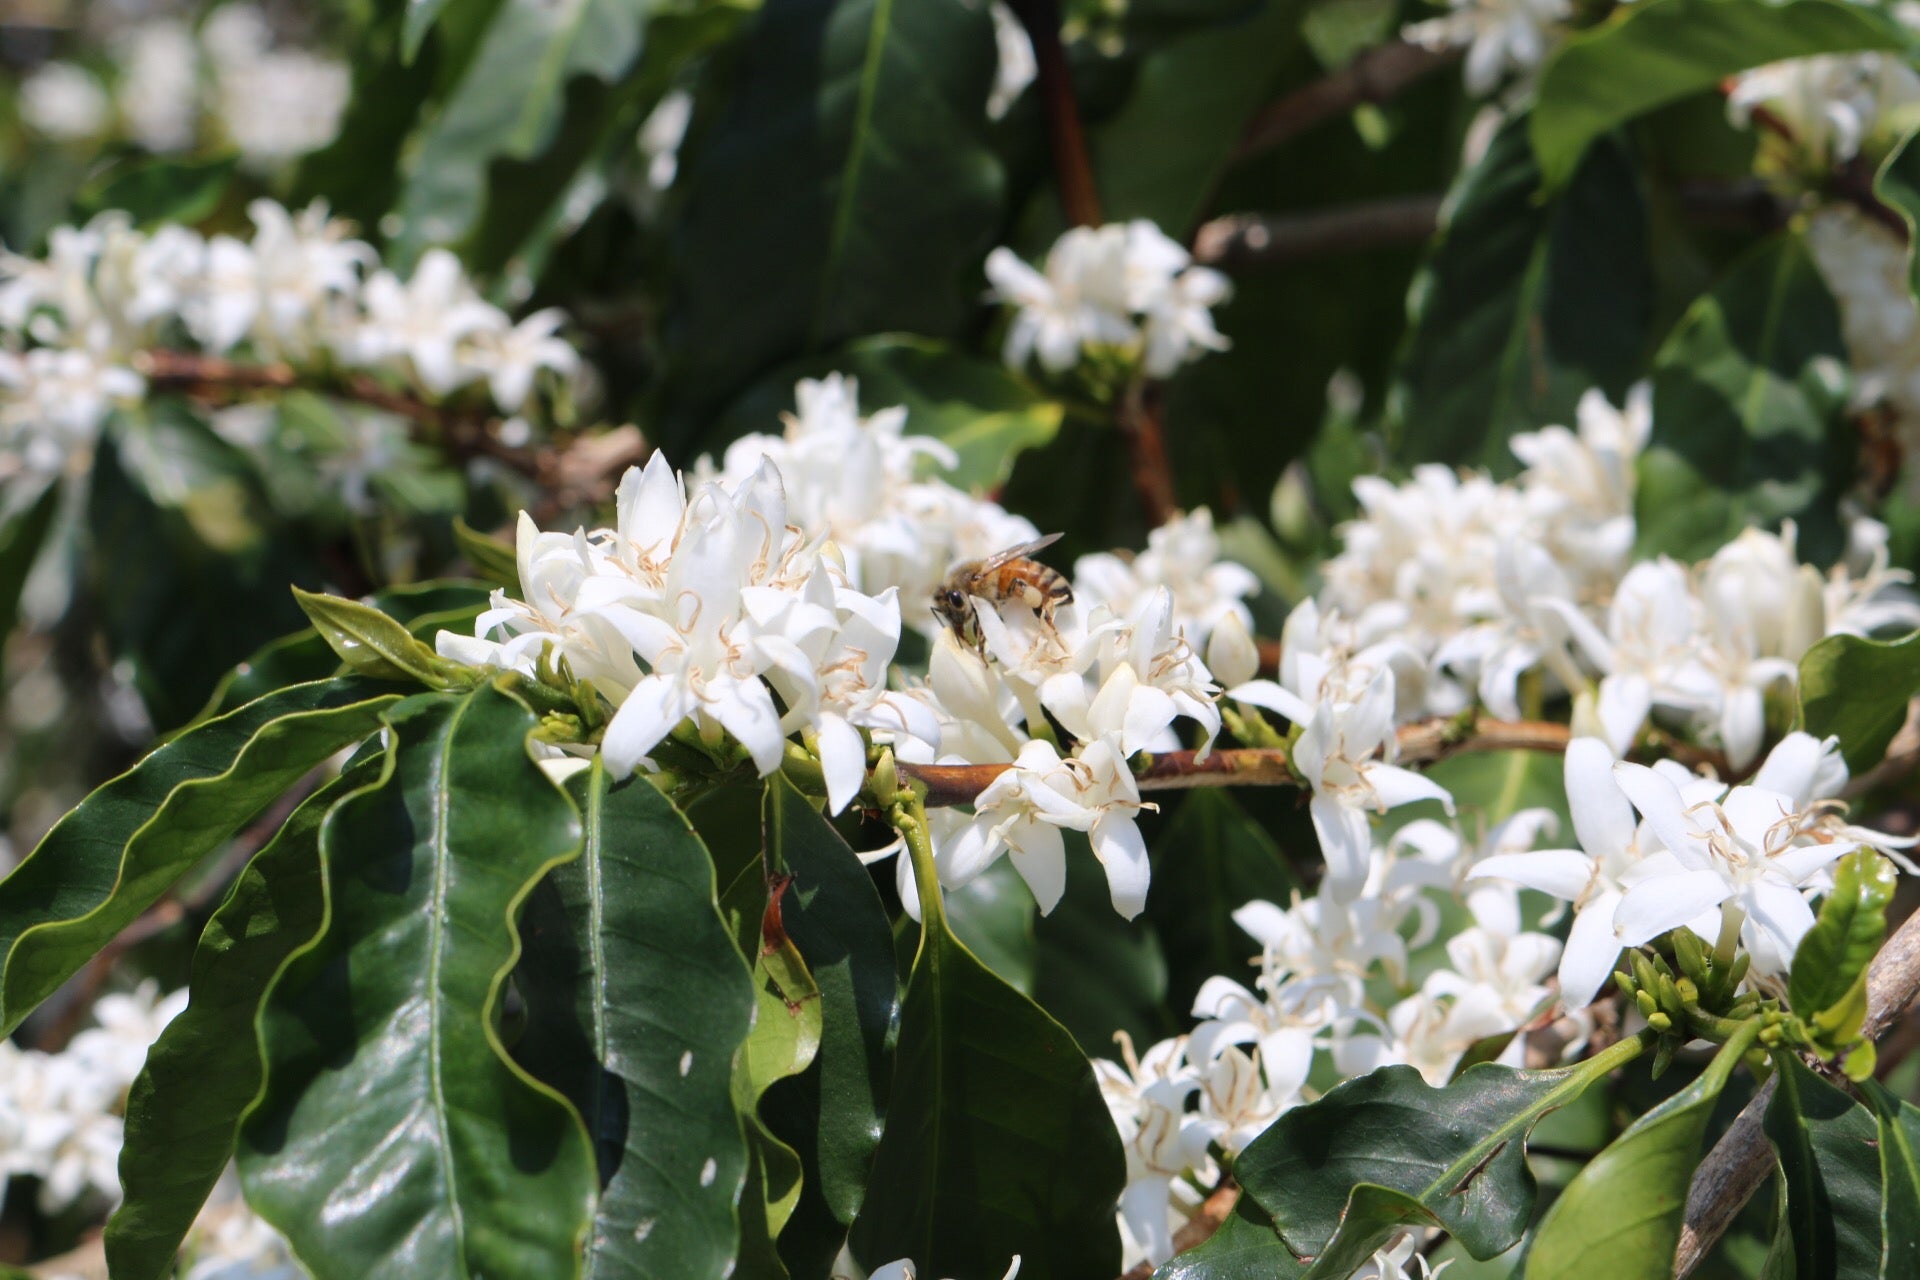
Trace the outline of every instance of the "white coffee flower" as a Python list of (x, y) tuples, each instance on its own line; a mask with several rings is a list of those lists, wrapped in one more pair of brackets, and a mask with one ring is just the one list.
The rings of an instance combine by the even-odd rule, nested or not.
[(18, 106), (22, 120), (31, 128), (55, 140), (65, 142), (82, 141), (98, 137), (105, 129), (111, 117), (111, 100), (96, 78), (81, 66), (65, 62), (48, 62), (20, 81)]
[(1483, 96), (1492, 92), (1510, 72), (1522, 76), (1532, 72), (1563, 37), (1573, 11), (1569, 0), (1450, 0), (1447, 16), (1409, 25), (1403, 31), (1403, 38), (1436, 50), (1469, 45), (1465, 66), (1465, 84), (1472, 94)]

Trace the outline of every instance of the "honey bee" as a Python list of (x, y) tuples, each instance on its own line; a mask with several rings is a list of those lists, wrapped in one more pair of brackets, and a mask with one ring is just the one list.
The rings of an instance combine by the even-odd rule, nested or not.
[(973, 598), (978, 597), (994, 604), (1013, 603), (1033, 610), (1044, 624), (1052, 628), (1055, 609), (1073, 601), (1072, 589), (1063, 574), (1029, 557), (1061, 538), (1057, 533), (1001, 551), (983, 559), (968, 561), (955, 566), (933, 595), (932, 608), (962, 642), (982, 651), (985, 644)]

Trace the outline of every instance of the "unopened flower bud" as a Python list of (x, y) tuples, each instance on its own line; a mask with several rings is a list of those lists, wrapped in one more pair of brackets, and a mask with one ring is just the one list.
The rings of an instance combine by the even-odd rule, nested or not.
[(1235, 613), (1227, 613), (1215, 628), (1208, 642), (1206, 653), (1206, 664), (1218, 682), (1229, 689), (1252, 680), (1258, 672), (1258, 649), (1244, 621)]

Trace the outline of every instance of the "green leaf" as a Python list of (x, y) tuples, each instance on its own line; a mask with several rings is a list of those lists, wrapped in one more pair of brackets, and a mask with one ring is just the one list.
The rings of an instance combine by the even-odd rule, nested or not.
[(445, 688), (447, 663), (411, 634), (403, 624), (374, 607), (340, 597), (307, 592), (295, 587), (292, 592), (320, 635), (347, 666), (372, 679), (409, 681), (433, 688)]
[(1120, 1250), (1113, 1210), (1126, 1178), (1120, 1144), (1087, 1058), (1064, 1028), (986, 968), (954, 937), (936, 905), (926, 919), (903, 1005), (891, 1103), (867, 1194), (849, 1241), (855, 1257), (869, 1268), (909, 1256), (930, 1276), (999, 1275), (1015, 1252), (1023, 1257), (1023, 1271), (1057, 1280), (1111, 1280), (1119, 1271)]
[(125, 210), (137, 226), (148, 227), (163, 223), (196, 224), (213, 215), (231, 186), (238, 162), (237, 154), (206, 159), (149, 157), (112, 169), (90, 183), (76, 197), (76, 209), (83, 219), (106, 210)]
[(1834, 868), (1834, 885), (1821, 904), (1818, 918), (1795, 950), (1788, 986), (1788, 1007), (1819, 1034), (1821, 1045), (1841, 1050), (1858, 1039), (1866, 1011), (1866, 972), (1886, 934), (1886, 910), (1898, 881), (1892, 863), (1870, 848), (1862, 848), (1844, 856)]
[(1890, 1278), (1920, 1274), (1920, 1110), (1891, 1093), (1876, 1081), (1868, 1080), (1861, 1086), (1877, 1122), (1882, 1192), (1882, 1220), (1883, 1256), (1878, 1276)]
[(731, 1091), (733, 1055), (748, 1033), (754, 1000), (749, 975), (717, 912), (713, 869), (707, 851), (670, 800), (643, 778), (611, 789), (598, 759), (567, 788), (584, 816), (585, 844), (580, 858), (556, 868), (531, 898), (522, 926), (528, 942), (515, 978), (529, 1011), (518, 1053), (528, 1069), (563, 1092), (584, 1116), (598, 1148), (604, 1183), (588, 1254), (587, 1275), (594, 1278), (665, 1276), (715, 1280), (727, 1274), (736, 1253), (736, 1199), (745, 1178), (747, 1155)]
[(24, 507), (16, 509), (0, 527), (0, 649), (11, 634), (18, 619), (18, 607), (23, 590), (60, 505), (60, 484), (48, 483), (44, 491)]
[(886, 1111), (899, 1013), (898, 980), (891, 929), (878, 893), (854, 852), (815, 807), (783, 774), (775, 774), (767, 782), (763, 811), (766, 857), (777, 873), (791, 876), (782, 897), (782, 923), (820, 989), (822, 1025), (818, 1052), (805, 1071), (770, 1087), (760, 1107), (770, 1130), (799, 1155), (803, 1170), (800, 1200), (780, 1239), (781, 1252), (797, 1275), (827, 1273), (863, 1200)]
[(1276, 1233), (1271, 1220), (1248, 1195), (1241, 1196), (1232, 1215), (1203, 1243), (1174, 1257), (1153, 1273), (1152, 1280), (1296, 1280), (1305, 1275), (1308, 1266), (1297, 1259)]
[(1907, 224), (1907, 255), (1909, 267), (1909, 290), (1920, 290), (1920, 266), (1913, 249), (1916, 228), (1920, 228), (1920, 146), (1915, 145), (1916, 138), (1920, 138), (1920, 130), (1908, 134), (1897, 143), (1882, 162), (1874, 178), (1873, 193), (1880, 202), (1897, 213)]
[(455, 541), (461, 553), (472, 566), (479, 577), (497, 586), (517, 590), (521, 586), (515, 548), (511, 543), (499, 540), (475, 530), (463, 518), (455, 517), (452, 527)]
[(1786, 1209), (1798, 1276), (1875, 1276), (1881, 1257), (1881, 1177), (1878, 1126), (1869, 1110), (1809, 1070), (1794, 1052), (1775, 1053), (1778, 1084), (1764, 1116), (1765, 1131), (1779, 1155), (1786, 1188)]
[(406, 0), (402, 31), (402, 57), (410, 64), (417, 56), (421, 45), (448, 0)]
[[(1493, 1257), (1521, 1239), (1532, 1212), (1537, 1185), (1525, 1159), (1524, 1139), (1541, 1116), (1578, 1098), (1598, 1070), (1587, 1062), (1574, 1067), (1524, 1072), (1492, 1064), (1474, 1067), (1439, 1089), (1426, 1084), (1416, 1069), (1403, 1066), (1386, 1067), (1337, 1086), (1315, 1102), (1286, 1113), (1242, 1152), (1234, 1171), (1247, 1194), (1272, 1216), (1277, 1230), (1298, 1257), (1316, 1258), (1334, 1241), (1357, 1188), (1374, 1187), (1432, 1217), (1477, 1258)], [(1378, 1210), (1390, 1202), (1370, 1192), (1366, 1218), (1378, 1226)]]
[(1510, 118), (1450, 197), (1450, 214), (1425, 267), (1410, 291), (1411, 327), (1396, 377), (1391, 407), (1398, 453), (1407, 460), (1475, 464), (1506, 476), (1519, 467), (1508, 445), (1513, 435), (1549, 424), (1569, 424), (1581, 393), (1597, 385), (1617, 401), (1639, 371), (1649, 333), (1653, 299), (1647, 214), (1634, 162), (1617, 139), (1595, 148), (1568, 189), (1547, 202), (1538, 198), (1539, 173), (1526, 138), (1527, 116)]
[(578, 1116), (561, 1096), (512, 1063), (500, 1039), (499, 1023), (504, 987), (521, 949), (515, 918), (525, 897), (549, 870), (579, 853), (582, 829), (574, 808), (531, 759), (526, 742), (538, 719), (517, 699), (487, 684), (464, 695), (416, 695), (387, 713), (392, 743), (384, 778), (336, 805), (321, 832), (333, 909), (324, 938), (285, 973), (262, 1020), (270, 1067), (261, 1102), (243, 1127), (240, 1161), (250, 1205), (287, 1236), (296, 1256), (319, 1279), (376, 1275), (554, 1278), (578, 1274), (594, 1199), (593, 1148)]
[(1653, 377), (1654, 423), (1650, 446), (1641, 459), (1637, 510), (1642, 548), (1688, 559), (1711, 554), (1749, 524), (1797, 520), (1802, 553), (1815, 560), (1830, 559), (1845, 547), (1839, 504), (1852, 480), (1855, 434), (1846, 417), (1846, 352), (1834, 301), (1799, 235), (1782, 232), (1738, 259), (1716, 286), (1692, 305), (1656, 358)]
[(859, 340), (833, 353), (785, 365), (731, 404), (707, 437), (711, 447), (751, 432), (778, 433), (780, 414), (793, 410), (795, 380), (840, 372), (858, 379), (861, 410), (868, 414), (899, 405), (907, 408), (906, 432), (939, 439), (958, 454), (957, 468), (936, 473), (958, 487), (976, 492), (996, 489), (1005, 483), (1019, 454), (1052, 441), (1065, 418), (1065, 405), (1046, 396), (1002, 366), (937, 341), (904, 334), (885, 334)]
[(1232, 920), (1232, 911), (1255, 899), (1285, 904), (1300, 885), (1274, 841), (1225, 789), (1202, 789), (1187, 794), (1153, 844), (1154, 887), (1146, 909), (1163, 945), (1169, 970), (1168, 1005), (1175, 1009), (1189, 1009), (1202, 982), (1214, 975), (1242, 973), (1261, 947)]
[(1093, 129), (1090, 144), (1093, 171), (1099, 175), (1105, 215), (1111, 223), (1145, 217), (1178, 239), (1199, 222), (1220, 178), (1233, 159), (1249, 118), (1268, 96), (1298, 50), (1302, 0), (1266, 0), (1239, 17), (1215, 23), (1145, 54), (1140, 60), (1129, 97), (1119, 111)]
[(1024, 995), (1033, 996), (1038, 952), (1036, 936), (1037, 904), (1011, 859), (999, 859), (964, 886), (946, 891), (946, 913), (953, 932), (981, 962)]
[(1907, 703), (1920, 689), (1920, 633), (1893, 643), (1879, 642), (1846, 635), (1830, 636), (1811, 647), (1800, 661), (1799, 694), (1805, 730), (1818, 737), (1836, 735), (1849, 770), (1857, 776), (1879, 762), (1905, 719)]
[(380, 767), (370, 760), (326, 785), (300, 805), (242, 872), (204, 930), (194, 954), (187, 1008), (164, 1029), (129, 1093), (120, 1168), (126, 1198), (107, 1225), (104, 1249), (114, 1276), (155, 1280), (170, 1274), (177, 1249), (233, 1155), (239, 1126), (266, 1075), (256, 1026), (259, 1014), (290, 959), (316, 942), (326, 921), (326, 885), (318, 846), (322, 820), (341, 796), (377, 780)]
[(1908, 45), (1895, 26), (1872, 9), (1835, 0), (1660, 0), (1620, 8), (1610, 20), (1570, 38), (1545, 64), (1540, 73), (1531, 133), (1547, 186), (1556, 188), (1570, 178), (1589, 145), (1624, 123), (1659, 106), (1718, 86), (1723, 79), (1740, 71), (1781, 60), (1831, 52), (1904, 49)]
[(1592, 1275), (1596, 1258), (1605, 1258), (1607, 1275), (1614, 1280), (1664, 1280), (1671, 1275), (1687, 1190), (1713, 1108), (1735, 1066), (1758, 1032), (1757, 1020), (1743, 1025), (1692, 1083), (1634, 1121), (1620, 1136), (1579, 1172), (1537, 1226), (1528, 1258), (1527, 1280), (1584, 1280)]
[(292, 687), (192, 730), (154, 751), (131, 770), (96, 790), (58, 823), (0, 885), (0, 1032), (5, 1034), (208, 853), (212, 852), (308, 771), (378, 728), (380, 712), (397, 699), (383, 688), (361, 679), (347, 678)]
[(1156, 933), (1149, 922), (1123, 919), (1113, 910), (1108, 883), (1084, 833), (1064, 831), (1068, 879), (1063, 896), (1052, 912), (1035, 920), (1034, 1001), (1096, 1055), (1110, 1054), (1116, 1031), (1125, 1031), (1141, 1044), (1149, 1044), (1186, 1026), (1186, 1018), (1176, 1016), (1166, 1003), (1169, 971)]
[[(640, 54), (644, 24), (655, 0), (506, 0), (494, 14), (468, 67), (420, 133), (398, 209), (403, 226), (391, 250), (405, 261), (416, 258), (427, 246), (460, 240), (478, 219), (486, 192), (488, 165), (503, 158), (534, 158), (551, 143), (560, 124), (570, 81), (581, 76), (611, 83), (626, 74)], [(404, 39), (409, 49), (418, 44), (411, 11)]]
[(672, 256), (674, 302), (666, 318), (669, 349), (677, 364), (669, 448), (683, 444), (713, 409), (756, 375), (785, 360), (837, 346), (857, 336), (895, 329), (950, 337), (971, 313), (984, 286), (978, 262), (999, 228), (1004, 176), (988, 140), (985, 107), (998, 60), (988, 8), (956, 0), (769, 0), (742, 41), (732, 80), (736, 90), (708, 134), (682, 156), (687, 195)]

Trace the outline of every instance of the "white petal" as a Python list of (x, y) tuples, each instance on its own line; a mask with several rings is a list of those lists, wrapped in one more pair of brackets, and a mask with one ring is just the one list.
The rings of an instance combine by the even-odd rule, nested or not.
[(1614, 756), (1598, 739), (1577, 738), (1568, 744), (1563, 776), (1574, 829), (1582, 847), (1590, 854), (1602, 858), (1619, 854), (1633, 844), (1637, 827), (1631, 806), (1618, 785), (1613, 774)]
[(1685, 924), (1702, 912), (1719, 905), (1732, 891), (1725, 879), (1716, 872), (1705, 870), (1689, 870), (1676, 875), (1659, 877), (1636, 884), (1624, 894), (1614, 914), (1614, 935), (1623, 946), (1637, 946), (1669, 930)]
[(1666, 778), (1646, 767), (1627, 763), (1613, 765), (1613, 776), (1619, 788), (1639, 811), (1666, 849), (1688, 865), (1700, 866), (1706, 854), (1703, 836), (1685, 814), (1686, 806), (1678, 789)]
[(640, 682), (617, 710), (604, 735), (601, 748), (608, 769), (616, 779), (630, 774), (643, 758), (687, 716), (694, 706), (692, 695), (682, 683), (666, 677), (650, 676)]
[(707, 709), (750, 754), (761, 777), (768, 777), (779, 768), (784, 752), (785, 740), (780, 728), (779, 717), (767, 686), (757, 678), (723, 678), (710, 681), (707, 687), (710, 700)]
[(1614, 918), (1621, 894), (1607, 893), (1596, 896), (1576, 913), (1559, 965), (1559, 979), (1563, 1005), (1569, 1011), (1578, 1011), (1590, 1004), (1615, 968), (1623, 945), (1614, 932)]
[(1130, 812), (1108, 811), (1093, 826), (1090, 835), (1093, 851), (1106, 871), (1113, 908), (1123, 917), (1130, 920), (1138, 916), (1146, 902), (1150, 877), (1150, 867), (1147, 848)]
[(1573, 901), (1586, 891), (1593, 878), (1594, 859), (1574, 850), (1540, 850), (1522, 853), (1497, 855), (1480, 860), (1473, 865), (1468, 878), (1498, 877), (1565, 901)]
[(839, 814), (858, 793), (866, 775), (866, 748), (864, 739), (856, 729), (840, 716), (830, 714), (822, 716), (818, 729), (818, 750), (827, 787), (830, 814)]
[(1050, 914), (1064, 893), (1066, 869), (1063, 837), (1057, 828), (1043, 823), (1022, 823), (1009, 836), (1013, 847), (1012, 862), (1033, 893), (1042, 915)]
[(1309, 806), (1314, 828), (1321, 845), (1326, 874), (1321, 892), (1341, 901), (1352, 901), (1365, 885), (1371, 863), (1371, 833), (1365, 812), (1349, 807), (1326, 795), (1316, 795)]

